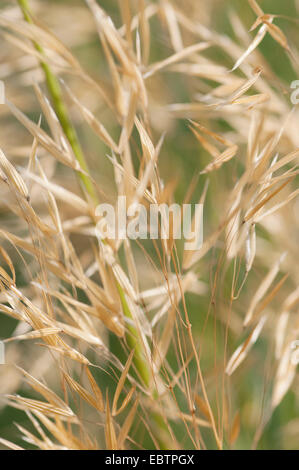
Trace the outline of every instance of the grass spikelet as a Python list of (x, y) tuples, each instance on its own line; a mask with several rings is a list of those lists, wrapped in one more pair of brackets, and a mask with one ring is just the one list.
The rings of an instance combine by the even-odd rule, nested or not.
[[(0, 322), (1, 357), (0, 372), (0, 448), (54, 450), (155, 450), (277, 449), (298, 448), (297, 430), (298, 295), (298, 158), (299, 154), (297, 86), (298, 65), (297, 0), (271, 2), (271, 11), (259, 0), (232, 3), (217, 1), (137, 0), (66, 2), (20, 0), (0, 3), (0, 33), (3, 47), (0, 56)], [(199, 230), (202, 244), (191, 245)], [(106, 236), (111, 224), (115, 229), (113, 236)]]

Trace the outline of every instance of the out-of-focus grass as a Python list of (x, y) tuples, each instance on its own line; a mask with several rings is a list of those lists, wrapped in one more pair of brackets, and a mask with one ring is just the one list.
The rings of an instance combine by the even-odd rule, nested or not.
[[(201, 170), (208, 162), (207, 156), (193, 137), (186, 120), (179, 120), (169, 123), (160, 163), (161, 176), (166, 182), (170, 177), (177, 180), (176, 194), (177, 202), (181, 202), (193, 176)], [(262, 413), (263, 401), (269, 392), (267, 388), (267, 377), (268, 369), (271, 365), (271, 356), (269, 352), (269, 344), (262, 340), (256, 346), (249, 361), (259, 360), (258, 367), (251, 367), (238, 371), (238, 386), (231, 391), (235, 403), (240, 406), (244, 427), (237, 442), (237, 448), (250, 448), (255, 431), (256, 421), (252, 415), (256, 410), (258, 402)], [(232, 264), (219, 281), (221, 288), (216, 294), (215, 304), (210, 306), (210, 297), (187, 294), (186, 298), (193, 330), (201, 334), (208, 309), (211, 308), (211, 314), (202, 337), (203, 347), (207, 350), (209, 346), (214, 347), (215, 321), (213, 309), (217, 307), (224, 311), (229, 307), (227, 297), (223, 293), (229, 294), (232, 280), (233, 270)], [(257, 447), (268, 449), (276, 449), (288, 447), (289, 443), (284, 440), (283, 430), (285, 425), (294, 419), (299, 410), (298, 401), (293, 392), (289, 391), (267, 425)], [(214, 227), (220, 219), (214, 210), (215, 200), (224, 198), (238, 176), (238, 161), (232, 160), (220, 172), (210, 175), (210, 186), (204, 213), (204, 229), (207, 234)], [(105, 146), (98, 141), (86, 127), (79, 127), (79, 135), (92, 169), (98, 176), (97, 184), (107, 187), (112, 173), (111, 165), (105, 157)], [(211, 27), (234, 37), (228, 15), (231, 10), (238, 14), (247, 29), (251, 26), (255, 18), (247, 3), (243, 0), (221, 1), (214, 0), (215, 4)], [(108, 80), (107, 69), (102, 65), (103, 55), (98, 46), (98, 37), (94, 34), (87, 43), (75, 45), (73, 51), (83, 65), (95, 76), (99, 76), (102, 81)], [(284, 51), (273, 47), (273, 39), (268, 35), (259, 48), (279, 78), (288, 84), (294, 79), (292, 69)], [(22, 425), (23, 413), (7, 408), (2, 408), (0, 415), (0, 435), (16, 442), (17, 431), (11, 425), (15, 420)], [(190, 90), (186, 87), (182, 76), (168, 75), (166, 71), (164, 84), (165, 92), (163, 98), (167, 103), (167, 93), (175, 96), (177, 102), (188, 100)], [(261, 5), (265, 11), (295, 18), (296, 12), (293, 1), (264, 0)], [(151, 59), (158, 60), (169, 52), (160, 34), (152, 38), (151, 51)], [(214, 255), (214, 250), (210, 251), (209, 258), (210, 271), (200, 273), (201, 279), (209, 285), (215, 274), (218, 259)], [(15, 322), (1, 315), (1, 337), (8, 337), (15, 327)], [(52, 23), (56, 4), (69, 6), (71, 19), (71, 6), (75, 3), (79, 5), (83, 2), (56, 0), (49, 3), (49, 17)], [(109, 0), (102, 0), (98, 3), (113, 17), (118, 15), (118, 4)], [(223, 333), (221, 324), (217, 318), (216, 327), (218, 339), (216, 355), (220, 355), (223, 348)], [(121, 357), (122, 352), (115, 338), (111, 334), (110, 343), (113, 352)], [(210, 369), (213, 364), (213, 354), (202, 358), (202, 368)], [(104, 372), (98, 374), (104, 390), (111, 380)], [(201, 190), (199, 186), (192, 197), (192, 202), (196, 202)], [(256, 272), (256, 284), (263, 276), (264, 272)], [(156, 130), (156, 137), (159, 137), (159, 123), (153, 123)], [(208, 447), (213, 445), (207, 433), (205, 437)], [(277, 22), (282, 26), (287, 24), (287, 20), (282, 19)], [(227, 124), (219, 120), (217, 124), (220, 129)], [(38, 115), (38, 111), (33, 111), (32, 116), (36, 122)], [(207, 176), (200, 176), (201, 188)], [(108, 130), (113, 134), (117, 130), (112, 127)], [(21, 272), (17, 274), (19, 281), (23, 278)], [(222, 59), (220, 52), (217, 52), (220, 63)], [(167, 85), (171, 80), (171, 85), (168, 90)], [(5, 1), (2, 6), (10, 3)]]

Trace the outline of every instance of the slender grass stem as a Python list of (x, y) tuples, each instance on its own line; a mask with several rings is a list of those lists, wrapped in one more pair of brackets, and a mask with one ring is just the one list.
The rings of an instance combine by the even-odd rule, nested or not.
[[(88, 167), (74, 127), (68, 115), (67, 110), (63, 101), (62, 93), (59, 81), (46, 61), (41, 61), (41, 66), (44, 72), (48, 90), (50, 94), (53, 103), (54, 109), (64, 132), (68, 140), (76, 158), (80, 165), (84, 173), (79, 173), (79, 176), (83, 190), (90, 197), (95, 205), (98, 201), (94, 186), (88, 174)], [(24, 18), (28, 23), (33, 24), (33, 21), (30, 12), (29, 5), (27, 0), (18, 0), (18, 3), (22, 11)], [(44, 57), (44, 51), (41, 45), (34, 40), (34, 45), (37, 51)]]
[(126, 300), (124, 291), (121, 286), (117, 282), (117, 286), (123, 310), (125, 316), (128, 320), (132, 320), (128, 323), (127, 342), (131, 349), (134, 349), (134, 363), (136, 368), (139, 375), (142, 380), (143, 384), (146, 388), (150, 388), (150, 377), (151, 373), (146, 360), (143, 349), (141, 341), (139, 337), (138, 332), (133, 322), (134, 321), (133, 317)]
[[(97, 196), (91, 179), (89, 176), (88, 166), (86, 161), (75, 129), (70, 119), (65, 105), (63, 101), (62, 93), (59, 81), (52, 71), (45, 58), (40, 64), (44, 72), (47, 86), (58, 119), (67, 138), (76, 158), (84, 172), (79, 174), (81, 185), (85, 194), (91, 199), (94, 204), (98, 203)], [(116, 282), (124, 315), (129, 321), (126, 336), (127, 343), (131, 349), (134, 349), (134, 363), (142, 384), (149, 390), (151, 387), (151, 370), (150, 365), (145, 353), (138, 329), (134, 324), (134, 319), (127, 303), (124, 291), (117, 281)], [(158, 430), (157, 435), (157, 440), (161, 449), (167, 449), (171, 448), (171, 440), (167, 426), (161, 414), (152, 411), (151, 415), (153, 422)], [(22, 11), (24, 18), (28, 23), (33, 24), (28, 1), (26, 0), (17, 0)], [(44, 51), (42, 47), (38, 42), (34, 41), (34, 45), (37, 51), (44, 57)], [(154, 400), (157, 392), (154, 387), (152, 395)]]

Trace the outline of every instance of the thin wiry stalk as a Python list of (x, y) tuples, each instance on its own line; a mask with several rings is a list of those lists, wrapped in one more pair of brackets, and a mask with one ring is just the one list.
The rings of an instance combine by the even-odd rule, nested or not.
[[(2, 342), (7, 343), (6, 360), (13, 365), (11, 377), (1, 368), (8, 405), (26, 411), (36, 434), (17, 424), (24, 441), (41, 449), (126, 449), (154, 445), (157, 449), (182, 448), (258, 448), (272, 444), (273, 429), (283, 448), (295, 432), (280, 426), (288, 420), (270, 418), (283, 399), (290, 404), (289, 390), (295, 393), (298, 333), (297, 311), (299, 298), (296, 236), (298, 231), (296, 177), (298, 173), (298, 109), (294, 106), (295, 91), (288, 103), (287, 71), (278, 74), (264, 37), (287, 58), (298, 76), (296, 29), (282, 24), (290, 19), (261, 9), (259, 0), (247, 0), (238, 11), (232, 10), (227, 18), (234, 34), (224, 34), (216, 16), (225, 11), (218, 1), (191, 0), (158, 2), (121, 0), (118, 11), (98, 0), (88, 0), (72, 7), (72, 23), (66, 29), (70, 1), (55, 2), (48, 18), (64, 41), (43, 27), (29, 10), (30, 0), (18, 1), (26, 22), (18, 22), (14, 6), (0, 6), (0, 33), (9, 48), (0, 62), (0, 79), (5, 79), (9, 93), (16, 91), (25, 113), (8, 100), (1, 111), (1, 129), (6, 135), (0, 150), (1, 221), (0, 228), (0, 314), (18, 321), (15, 331)], [(205, 235), (202, 248), (192, 251), (176, 240), (130, 243), (99, 241), (98, 252), (93, 249), (96, 219), (93, 208), (99, 203), (96, 173), (102, 179), (101, 192), (107, 201), (125, 195), (129, 202), (151, 204), (198, 201), (198, 196), (205, 209)], [(75, 131), (58, 72), (53, 68), (50, 53), (76, 79), (66, 94), (88, 128), (109, 150), (107, 156), (114, 168), (114, 181), (103, 164), (89, 173), (85, 146), (93, 147), (93, 138), (82, 147)], [(104, 60), (100, 60), (101, 76), (90, 77), (72, 54), (71, 49), (79, 47), (91, 71), (95, 62), (90, 63), (90, 36), (95, 34), (91, 22), (96, 27)], [(35, 91), (40, 108), (24, 89), (28, 82), (38, 82), (42, 71), (49, 101), (36, 84)], [(121, 362), (106, 342), (109, 333), (118, 337), (128, 359)], [(75, 172), (84, 194), (82, 198), (65, 187), (68, 168)], [(34, 140), (29, 151), (11, 113)], [(24, 379), (42, 398), (19, 394)], [(41, 109), (49, 132), (29, 118)], [(41, 339), (41, 343), (26, 347), (26, 356), (18, 342)], [(47, 347), (44, 356), (35, 360), (38, 346)], [(0, 444), (15, 449), (20, 447), (0, 437)], [(109, 133), (107, 125), (119, 133), (118, 143)], [(96, 367), (104, 371), (103, 378), (92, 377)], [(181, 217), (173, 215), (173, 226), (181, 226)], [(47, 3), (34, 1), (47, 14)], [(106, 386), (105, 374), (110, 377), (107, 393), (100, 389)], [(255, 21), (249, 33), (250, 8)], [(25, 269), (17, 269), (20, 254)], [(117, 381), (110, 391), (110, 378)], [(80, 156), (86, 157), (80, 171)], [(39, 383), (36, 374), (47, 380)], [(293, 13), (299, 5), (293, 0)], [(66, 140), (68, 149), (58, 143)], [(168, 220), (161, 215), (161, 225)], [(90, 85), (82, 90), (81, 82)]]
[[(48, 90), (51, 97), (56, 115), (69, 142), (76, 158), (84, 172), (79, 174), (82, 186), (84, 191), (91, 199), (97, 205), (98, 199), (93, 184), (89, 175), (88, 165), (86, 161), (75, 129), (70, 119), (65, 105), (63, 101), (62, 93), (59, 81), (46, 61), (41, 61), (40, 65), (44, 71)], [(127, 330), (126, 339), (130, 349), (134, 350), (134, 356), (133, 361), (142, 383), (149, 390), (150, 386), (151, 371), (149, 363), (144, 352), (144, 348), (137, 329), (134, 325), (134, 319), (127, 303), (124, 292), (117, 280), (116, 283), (119, 294), (124, 315), (129, 321)], [(153, 412), (151, 416), (158, 430), (157, 435), (157, 440), (161, 448), (166, 449), (172, 446), (168, 438), (166, 443), (161, 434), (161, 430), (164, 435), (169, 434), (166, 424), (163, 418), (159, 413)], [(28, 23), (33, 24), (33, 21), (30, 12), (28, 0), (17, 0), (22, 11), (24, 18)], [(44, 51), (42, 47), (38, 42), (34, 41), (34, 46), (39, 53), (44, 57)], [(155, 389), (153, 394), (156, 395)]]

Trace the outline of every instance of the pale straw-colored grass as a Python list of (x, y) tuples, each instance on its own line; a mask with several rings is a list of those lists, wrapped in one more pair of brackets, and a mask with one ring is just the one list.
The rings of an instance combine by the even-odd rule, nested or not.
[[(290, 103), (288, 85), (273, 69), (262, 46), (267, 39), (298, 77), (298, 51), (294, 33), (298, 25), (282, 15), (264, 12), (260, 1), (244, 0), (244, 18), (231, 7), (226, 17), (233, 33), (226, 35), (214, 17), (227, 11), (221, 1), (120, 0), (106, 11), (100, 1), (88, 0), (70, 7), (66, 1), (49, 6), (49, 2), (17, 0), (0, 9), (0, 35), (8, 54), (0, 54), (0, 78), (6, 86), (6, 104), (1, 107), (0, 189), (1, 193), (0, 299), (1, 323), (7, 317), (14, 321), (13, 336), (4, 338), (8, 364), (0, 368), (2, 404), (25, 412), (14, 438), (2, 434), (0, 444), (15, 450), (30, 446), (41, 449), (161, 449), (258, 447), (273, 414), (288, 392), (296, 393), (296, 367), (291, 346), (298, 336), (298, 159), (299, 155), (298, 108)], [(175, 239), (146, 242), (128, 240), (100, 241), (95, 237), (96, 205), (126, 195), (128, 203), (172, 203), (181, 192), (180, 200), (204, 203), (204, 243), (199, 251), (188, 251)], [(96, 44), (95, 62), (80, 64), (91, 40)], [(249, 391), (245, 381), (258, 387)]]

